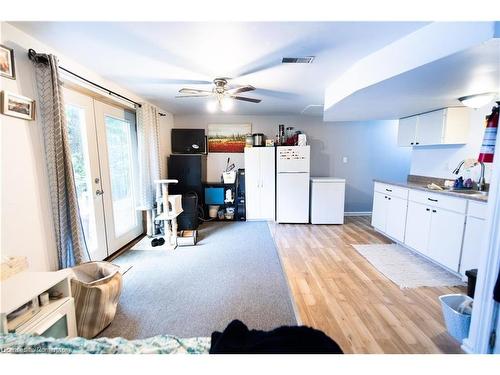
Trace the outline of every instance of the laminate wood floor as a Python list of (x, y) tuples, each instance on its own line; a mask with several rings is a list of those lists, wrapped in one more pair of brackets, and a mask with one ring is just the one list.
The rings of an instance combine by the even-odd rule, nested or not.
[(379, 272), (350, 245), (392, 243), (389, 239), (373, 230), (370, 224), (370, 217), (347, 217), (344, 225), (301, 225), (268, 223), (275, 240), (295, 303), (302, 323), (322, 330), (336, 341), (346, 353), (461, 353), (460, 345), (449, 336), (444, 325), (438, 295), (452, 293), (464, 293), (464, 287), (423, 287), (411, 289), (401, 289)]

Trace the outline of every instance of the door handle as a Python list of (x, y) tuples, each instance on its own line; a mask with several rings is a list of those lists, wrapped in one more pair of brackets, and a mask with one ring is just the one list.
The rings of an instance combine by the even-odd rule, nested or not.
[(428, 200), (434, 202), (438, 202), (438, 200), (436, 199), (428, 198)]
[(384, 189), (388, 192), (392, 192), (392, 190), (390, 189), (386, 189), (388, 188)]
[(102, 190), (97, 189), (95, 193), (97, 196), (103, 195), (104, 193), (104, 191)]

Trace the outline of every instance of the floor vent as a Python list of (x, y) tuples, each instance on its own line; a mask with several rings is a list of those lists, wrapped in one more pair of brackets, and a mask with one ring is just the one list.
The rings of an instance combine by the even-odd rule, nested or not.
[(315, 57), (313, 56), (307, 56), (305, 57), (283, 57), (282, 59), (282, 63), (301, 64), (307, 64), (312, 63)]

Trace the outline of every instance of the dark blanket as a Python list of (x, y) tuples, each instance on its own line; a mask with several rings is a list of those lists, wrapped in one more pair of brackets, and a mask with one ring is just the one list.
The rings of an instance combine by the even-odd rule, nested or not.
[(210, 354), (310, 354), (344, 354), (338, 344), (321, 331), (305, 326), (284, 326), (268, 332), (256, 330), (250, 330), (240, 320), (234, 320), (221, 332), (212, 332)]

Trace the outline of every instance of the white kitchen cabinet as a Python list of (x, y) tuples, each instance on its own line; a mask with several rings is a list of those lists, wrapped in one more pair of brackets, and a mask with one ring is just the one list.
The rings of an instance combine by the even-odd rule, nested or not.
[(417, 129), (417, 122), (418, 116), (410, 116), (412, 117), (403, 118), (399, 120), (398, 137), (398, 146), (413, 146), (415, 142)]
[(400, 119), (398, 131), (398, 145), (404, 147), (452, 144), (466, 144), (468, 138), (470, 119), (470, 108), (464, 107), (450, 107)]
[(429, 207), (422, 204), (410, 201), (409, 200), (406, 220), (405, 237), (404, 243), (413, 249), (420, 252), (425, 255), (428, 255), (428, 248), (429, 236), (431, 221), (431, 210)]
[(470, 201), (468, 209), (461, 257), (460, 264), (460, 274), (465, 277), (465, 271), (478, 268), (480, 256), (480, 252), (483, 248), (484, 235), (485, 231), (486, 203)]
[[(407, 207), (407, 199), (398, 197), (398, 194), (403, 195), (407, 194), (407, 189), (403, 189), (398, 187), (393, 187), (389, 185), (376, 184), (375, 189), (379, 191), (374, 191), (374, 199), (372, 213), (372, 224), (376, 229), (401, 242), (404, 240), (406, 211)], [(381, 192), (380, 191), (385, 191), (385, 193)]]
[(405, 219), (407, 215), (407, 200), (393, 196), (388, 196), (388, 204), (386, 222), (386, 228), (385, 232), (391, 237), (399, 241), (404, 241), (406, 221)]
[(251, 148), (245, 148), (245, 184), (246, 214), (247, 220), (274, 220), (275, 212), (275, 151), (274, 147), (253, 147)]
[(461, 251), (465, 222), (465, 215), (439, 208), (431, 208), (431, 223), (429, 237), (428, 251), (427, 255), (432, 259), (457, 273), (459, 270), (459, 266)]
[(372, 219), (371, 223), (373, 227), (383, 232), (385, 232), (387, 212), (387, 204), (386, 195), (378, 192), (374, 192), (374, 198), (372, 212)]

